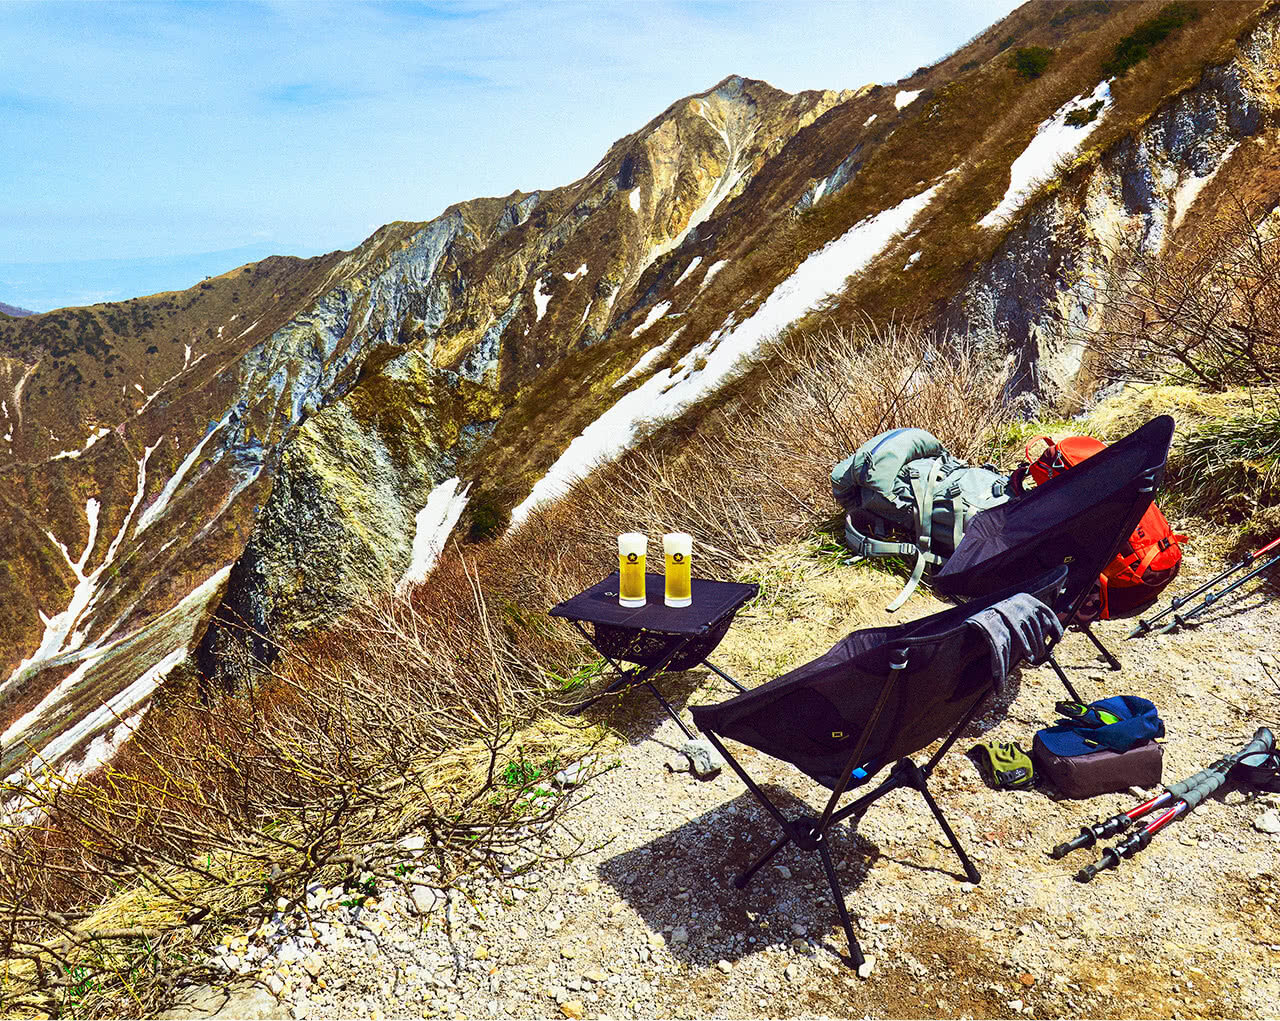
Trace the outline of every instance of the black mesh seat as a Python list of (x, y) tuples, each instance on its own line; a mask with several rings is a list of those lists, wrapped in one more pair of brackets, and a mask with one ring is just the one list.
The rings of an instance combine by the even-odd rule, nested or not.
[[(1067, 564), (1068, 581), (1056, 607), (1065, 626), (1075, 623), (1101, 572), (1113, 558), (1149, 508), (1162, 481), (1175, 423), (1170, 416), (1159, 416), (1083, 462), (1041, 484), (1024, 497), (979, 513), (970, 521), (964, 537), (947, 563), (933, 577), (933, 588), (942, 594), (963, 597), (982, 596), (1006, 585), (1011, 578), (1028, 578), (1053, 565)], [(1120, 668), (1117, 661), (1083, 622), (1080, 627), (1114, 670)], [(1070, 691), (1070, 684), (1055, 661), (1051, 661)]]
[[(914, 622), (854, 632), (816, 660), (726, 702), (692, 708), (694, 720), (782, 828), (784, 836), (734, 881), (740, 889), (789, 842), (820, 855), (836, 902), (855, 966), (863, 962), (827, 847), (829, 827), (844, 819), (863, 814), (873, 802), (895, 788), (908, 787), (920, 791), (974, 884), (981, 879), (927, 789), (927, 779), (938, 762), (995, 689), (991, 648), (983, 632), (967, 623), (972, 616), (1018, 593), (1028, 592), (1051, 607), (1059, 598), (1069, 572), (1060, 564), (1030, 580)], [(740, 742), (793, 765), (832, 792), (821, 817), (786, 818), (725, 748), (722, 738)], [(892, 762), (892, 772), (874, 789), (843, 808), (837, 805), (848, 788), (862, 784)], [(918, 766), (908, 757), (940, 739), (944, 742), (924, 766)]]

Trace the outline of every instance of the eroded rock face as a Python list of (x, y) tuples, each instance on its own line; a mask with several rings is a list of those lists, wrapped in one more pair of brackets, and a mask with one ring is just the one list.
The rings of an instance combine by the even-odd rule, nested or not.
[[(564, 189), (462, 205), (412, 232), (392, 226), (365, 245), (380, 254), (375, 272), (350, 257), (333, 271), (342, 281), (303, 315), (250, 352), (241, 387), (242, 399), (269, 390), (277, 415), (235, 448), (241, 461), (263, 465), (269, 448), (279, 452), (271, 490), (251, 538), (231, 575), (220, 618), (198, 650), (203, 671), (234, 684), (247, 657), (232, 649), (245, 626), (279, 641), (323, 624), (364, 594), (391, 589), (409, 564), (418, 513), (436, 483), (457, 474), (506, 409), (520, 406), (522, 385), (563, 358), (606, 339), (644, 298), (641, 282), (650, 266), (667, 256), (745, 184), (778, 144), (838, 101), (836, 92), (789, 96), (760, 83), (732, 77), (702, 96), (683, 101), (613, 149), (589, 176)], [(250, 651), (269, 657), (271, 642), (255, 641)], [(286, 431), (288, 441), (272, 449), (269, 440)]]
[(1275, 84), (1270, 71), (1280, 57), (1280, 15), (1271, 14), (1242, 43), (1234, 61), (1207, 69), (1197, 85), (1170, 101), (1136, 132), (1100, 156), (1080, 190), (1057, 189), (1029, 206), (953, 305), (949, 317), (951, 328), (971, 334), (991, 351), (993, 359), (1012, 362), (1011, 396), (1020, 397), (1028, 412), (1062, 398), (1077, 382), (1088, 337), (1099, 328), (1106, 288), (1131, 253), (1157, 254), (1184, 223), (1197, 194), (1243, 146), (1256, 145), (1277, 111)]

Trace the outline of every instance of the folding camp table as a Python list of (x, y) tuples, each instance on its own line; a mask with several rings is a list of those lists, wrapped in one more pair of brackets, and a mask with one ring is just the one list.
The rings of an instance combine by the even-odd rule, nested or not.
[[(758, 593), (758, 585), (692, 578), (691, 605), (684, 607), (666, 607), (664, 600), (664, 576), (646, 574), (646, 604), (632, 608), (619, 605), (619, 574), (615, 572), (597, 584), (552, 608), (549, 615), (570, 621), (611, 667), (618, 676), (601, 694), (575, 707), (574, 712), (581, 712), (608, 695), (637, 684), (644, 684), (690, 740), (694, 736), (652, 681), (661, 671), (684, 671), (703, 664), (740, 691), (747, 691), (740, 683), (705, 658), (720, 644), (738, 610)], [(635, 664), (634, 669), (624, 669), (619, 661)]]

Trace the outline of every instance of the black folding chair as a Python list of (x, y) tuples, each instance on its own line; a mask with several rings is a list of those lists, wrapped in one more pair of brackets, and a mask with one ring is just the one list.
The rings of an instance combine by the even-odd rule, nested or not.
[[(967, 623), (970, 617), (1012, 595), (1026, 591), (1052, 607), (1067, 579), (1067, 568), (1060, 565), (1038, 577), (980, 599), (910, 623), (854, 632), (817, 660), (724, 703), (691, 709), (696, 723), (782, 829), (784, 835), (733, 881), (739, 890), (789, 843), (820, 857), (838, 909), (854, 966), (864, 963), (827, 845), (831, 827), (849, 817), (859, 818), (879, 797), (906, 786), (920, 792), (959, 858), (971, 883), (981, 879), (928, 789), (927, 780), (941, 758), (977, 714), (994, 687), (991, 645), (982, 631)], [(722, 738), (743, 743), (793, 765), (832, 792), (820, 817), (804, 815), (788, 820), (725, 747)], [(841, 809), (838, 802), (850, 788), (865, 783), (892, 762), (891, 772), (877, 787)], [(944, 742), (923, 767), (908, 758), (941, 737)]]
[[(1074, 625), (1088, 637), (1113, 671), (1121, 668), (1117, 660), (1079, 616), (1100, 575), (1147, 511), (1163, 478), (1175, 422), (1169, 416), (1159, 416), (1098, 453), (1040, 485), (1021, 498), (981, 512), (973, 518), (954, 554), (933, 577), (932, 586), (940, 594), (963, 597), (981, 596), (1008, 584), (1010, 579), (1031, 577), (1053, 565), (1067, 564), (1067, 584), (1055, 607), (1065, 628)], [(1074, 699), (1081, 700), (1053, 655), (1048, 660)]]

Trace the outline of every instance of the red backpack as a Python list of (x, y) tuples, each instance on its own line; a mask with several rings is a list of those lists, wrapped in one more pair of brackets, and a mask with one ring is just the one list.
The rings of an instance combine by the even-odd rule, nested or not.
[[(1137, 526), (1099, 578), (1097, 598), (1088, 600), (1080, 616), (1084, 619), (1106, 619), (1131, 615), (1154, 601), (1178, 573), (1182, 557), (1180, 544), (1189, 541), (1187, 536), (1174, 533), (1166, 518), (1153, 501)], [(1028, 463), (1014, 473), (1011, 483), (1017, 492), (1027, 473), (1039, 485), (1104, 449), (1107, 445), (1089, 436), (1071, 436), (1055, 443), (1050, 437), (1038, 437), (1028, 442), (1026, 449)], [(1047, 446), (1038, 458), (1031, 459), (1031, 446), (1041, 439)], [(1090, 604), (1095, 604), (1094, 612), (1090, 612)]]

